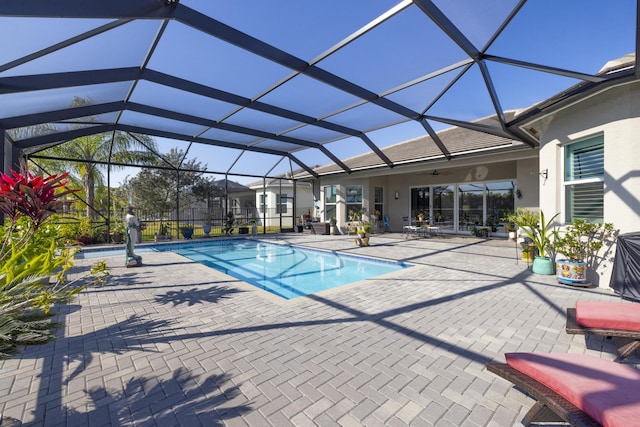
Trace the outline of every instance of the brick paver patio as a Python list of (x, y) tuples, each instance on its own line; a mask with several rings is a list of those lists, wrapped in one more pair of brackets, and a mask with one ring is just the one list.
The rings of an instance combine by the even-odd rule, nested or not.
[[(65, 326), (54, 343), (26, 348), (22, 354), (0, 364), (0, 409), (4, 415), (34, 426), (515, 426), (535, 401), (483, 368), (488, 360), (504, 361), (503, 352), (524, 351), (589, 353), (614, 360), (616, 347), (604, 338), (567, 335), (564, 331), (565, 309), (579, 300), (619, 300), (612, 292), (558, 285), (553, 277), (532, 274), (525, 263), (517, 261), (513, 242), (457, 237), (404, 240), (397, 234), (374, 235), (371, 247), (356, 248), (351, 237), (289, 234), (278, 237), (285, 242), (415, 263), (416, 267), (288, 302), (171, 253), (144, 254), (145, 267), (124, 269), (124, 255), (107, 259), (113, 276), (109, 285), (84, 291), (71, 305), (62, 308)], [(78, 260), (79, 268), (88, 265), (91, 260)], [(639, 362), (636, 354), (629, 361)]]

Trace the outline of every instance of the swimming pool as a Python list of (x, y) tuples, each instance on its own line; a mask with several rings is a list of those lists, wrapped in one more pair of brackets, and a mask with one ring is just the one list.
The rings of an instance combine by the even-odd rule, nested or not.
[[(136, 253), (141, 254), (162, 251), (171, 251), (204, 265), (217, 270), (286, 299), (290, 299), (364, 280), (409, 267), (409, 264), (400, 263), (335, 253), (249, 239), (231, 239), (225, 240), (191, 243), (167, 244), (136, 248)], [(83, 251), (81, 257), (88, 258), (102, 257), (112, 255), (107, 251)], [(125, 255), (121, 248), (115, 255)]]

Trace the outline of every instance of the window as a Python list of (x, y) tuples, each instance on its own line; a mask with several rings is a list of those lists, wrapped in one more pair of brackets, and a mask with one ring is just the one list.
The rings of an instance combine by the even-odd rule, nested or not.
[(374, 187), (374, 215), (377, 210), (378, 214), (379, 219), (380, 219), (384, 216), (384, 212), (383, 208), (384, 204), (384, 194), (383, 187)]
[(329, 221), (333, 217), (337, 217), (336, 212), (337, 186), (324, 186), (324, 209), (325, 221)]
[(279, 194), (277, 198), (278, 202), (277, 206), (276, 207), (276, 213), (279, 214), (283, 214), (287, 213), (287, 209), (288, 207), (287, 203), (288, 199), (287, 194)]
[(564, 175), (566, 221), (570, 222), (576, 219), (581, 219), (593, 222), (603, 222), (604, 212), (604, 137), (601, 135), (565, 146), (565, 177)]
[(267, 196), (266, 194), (262, 194), (260, 195), (259, 196), (259, 202), (260, 208), (259, 206), (260, 213), (264, 213), (266, 212), (267, 204)]
[(350, 217), (354, 214), (359, 217), (362, 210), (363, 192), (363, 186), (346, 186), (346, 205), (347, 213)]

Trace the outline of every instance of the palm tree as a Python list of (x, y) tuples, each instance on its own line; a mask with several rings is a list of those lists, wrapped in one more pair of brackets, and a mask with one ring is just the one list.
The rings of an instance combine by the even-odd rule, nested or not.
[[(80, 137), (65, 143), (43, 150), (38, 154), (55, 157), (56, 161), (46, 163), (54, 172), (69, 171), (71, 179), (84, 188), (87, 208), (87, 217), (93, 221), (98, 217), (94, 206), (96, 185), (104, 185), (104, 171), (108, 162), (147, 164), (152, 163), (155, 157), (156, 145), (154, 140), (150, 136), (134, 135), (118, 131), (108, 133), (97, 134)], [(92, 102), (87, 99), (75, 98), (70, 107), (86, 105)], [(97, 117), (83, 117), (81, 125), (71, 125), (71, 127), (86, 126), (86, 122), (97, 122)], [(111, 165), (115, 170), (123, 167)]]

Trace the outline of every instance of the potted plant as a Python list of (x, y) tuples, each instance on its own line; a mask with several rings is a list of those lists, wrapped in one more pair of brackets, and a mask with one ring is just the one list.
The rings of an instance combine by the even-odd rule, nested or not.
[(369, 237), (371, 230), (371, 225), (369, 222), (365, 222), (362, 226), (359, 226), (357, 231), (358, 237), (354, 239), (357, 246), (369, 246)]
[(561, 254), (565, 257), (556, 261), (556, 272), (557, 278), (560, 283), (571, 284), (583, 284), (587, 283), (587, 269), (594, 266), (598, 253), (608, 239), (613, 235), (614, 229), (612, 223), (593, 223), (580, 219), (576, 219), (563, 230), (556, 233), (555, 249), (558, 254)]
[(155, 240), (156, 242), (164, 240), (170, 240), (172, 239), (171, 230), (171, 225), (168, 223), (160, 222), (159, 230), (158, 233), (155, 233)]
[(83, 218), (77, 223), (76, 230), (76, 242), (80, 245), (86, 245), (90, 243), (91, 239), (91, 224), (88, 218)]
[(535, 245), (524, 242), (522, 245), (522, 261), (529, 263), (533, 263), (535, 259), (536, 251)]
[(258, 220), (254, 218), (253, 218), (249, 220), (249, 224), (251, 225), (251, 235), (256, 237), (257, 233)]
[(193, 234), (194, 229), (193, 226), (189, 225), (185, 225), (187, 226), (182, 226), (181, 229), (180, 228), (182, 234), (185, 239), (191, 239)]
[(337, 228), (336, 226), (337, 222), (336, 217), (331, 217), (329, 221), (330, 227), (330, 234), (332, 235), (336, 235), (337, 233)]
[(125, 225), (123, 221), (118, 221), (113, 223), (112, 223), (110, 235), (111, 241), (112, 243), (119, 244), (124, 242)]
[(203, 232), (205, 233), (205, 237), (209, 237), (211, 230), (212, 227), (211, 222), (211, 213), (209, 212), (205, 212), (204, 214), (203, 227)]
[(363, 240), (363, 245), (365, 246), (369, 246), (369, 239), (371, 231), (371, 224), (370, 222), (366, 222), (363, 226), (363, 232), (364, 232), (362, 240)]
[(554, 251), (554, 241), (555, 229), (552, 223), (559, 214), (558, 212), (546, 222), (544, 214), (541, 210), (539, 214), (525, 209), (519, 209), (515, 215), (515, 223), (531, 241), (537, 250), (538, 255), (536, 255), (533, 262), (532, 271), (539, 274), (554, 274), (554, 267), (552, 259), (547, 254), (551, 255)]
[(233, 231), (234, 225), (235, 223), (234, 214), (232, 211), (228, 211), (225, 223), (225, 234), (227, 235), (231, 235)]

